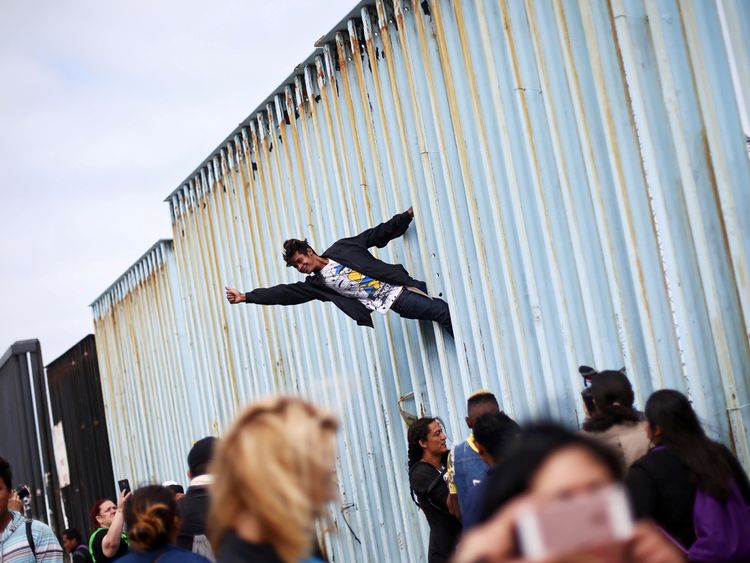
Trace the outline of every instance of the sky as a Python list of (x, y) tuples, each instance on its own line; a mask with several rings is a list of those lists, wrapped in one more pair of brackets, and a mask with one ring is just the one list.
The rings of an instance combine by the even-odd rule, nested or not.
[(295, 1), (289, 0), (220, 0), (210, 3), (187, 0), (70, 1), (0, 0), (0, 356), (17, 340), (40, 339), (44, 364), (48, 364), (94, 330), (89, 304), (160, 238), (172, 238), (166, 196), (314, 50), (314, 43), (349, 13), (358, 0)]

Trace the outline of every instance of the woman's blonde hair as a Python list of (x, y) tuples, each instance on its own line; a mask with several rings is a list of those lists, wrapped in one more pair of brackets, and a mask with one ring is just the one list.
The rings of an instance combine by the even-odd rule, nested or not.
[(217, 551), (225, 535), (243, 517), (251, 517), (258, 523), (263, 542), (271, 543), (282, 560), (289, 562), (298, 561), (309, 553), (314, 533), (315, 520), (328, 495), (333, 477), (337, 421), (332, 415), (298, 398), (278, 397), (251, 405), (240, 414), (227, 433), (218, 443), (210, 471), (215, 477), (209, 523), (212, 543)]

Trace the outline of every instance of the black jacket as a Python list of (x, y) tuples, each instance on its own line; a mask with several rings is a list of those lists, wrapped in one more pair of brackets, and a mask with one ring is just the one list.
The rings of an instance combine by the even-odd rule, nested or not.
[(689, 469), (668, 449), (652, 451), (635, 462), (629, 469), (626, 481), (636, 518), (651, 518), (669, 534), (687, 548), (696, 540), (693, 522), (693, 507), (695, 496), (695, 487), (691, 481)]
[(206, 523), (210, 499), (207, 487), (193, 486), (189, 487), (185, 495), (178, 503), (179, 511), (181, 516), (182, 522), (181, 528), (176, 542), (177, 546), (192, 552), (193, 546), (193, 540), (196, 535), (206, 535)]
[[(320, 256), (329, 258), (364, 275), (388, 284), (415, 287), (426, 292), (426, 286), (424, 282), (413, 279), (401, 264), (388, 264), (374, 257), (367, 249), (373, 247), (383, 248), (392, 240), (401, 236), (405, 233), (412, 219), (408, 211), (394, 216), (389, 220), (365, 231), (356, 236), (338, 240)], [(304, 282), (282, 284), (267, 288), (259, 288), (245, 294), (246, 303), (269, 305), (295, 305), (313, 300), (330, 301), (360, 325), (373, 327), (371, 312), (358, 300), (346, 297), (325, 286), (318, 272), (306, 277)]]
[(92, 561), (89, 551), (86, 545), (79, 544), (76, 548), (72, 553), (72, 559), (73, 563), (91, 563)]
[(243, 540), (237, 536), (235, 532), (229, 531), (222, 541), (218, 551), (217, 563), (244, 563), (248, 562), (257, 563), (283, 563), (276, 550), (270, 543), (251, 543)]
[[(669, 448), (655, 448), (635, 462), (628, 471), (626, 485), (631, 497), (632, 505), (637, 518), (651, 518), (662, 528), (685, 547), (689, 548), (696, 539), (693, 512), (696, 488), (692, 481), (690, 470)], [(735, 480), (745, 501), (750, 503), (750, 484), (747, 477), (739, 463), (729, 449), (722, 447), (722, 451), (733, 470)]]

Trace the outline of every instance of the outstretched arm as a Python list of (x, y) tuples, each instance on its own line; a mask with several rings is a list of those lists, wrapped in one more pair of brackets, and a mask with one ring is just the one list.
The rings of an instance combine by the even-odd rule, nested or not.
[(367, 248), (374, 246), (381, 248), (387, 245), (390, 241), (403, 235), (406, 231), (413, 218), (413, 209), (411, 206), (409, 209), (385, 222), (364, 231), (358, 235), (346, 240), (361, 245)]
[(310, 292), (304, 282), (296, 282), (291, 284), (282, 284), (266, 288), (259, 288), (250, 292), (244, 293), (234, 288), (226, 287), (226, 297), (230, 304), (247, 303), (266, 305), (293, 305), (307, 302), (317, 298)]
[(121, 541), (121, 536), (124, 526), (124, 517), (123, 513), (125, 503), (131, 492), (126, 490), (121, 493), (117, 503), (117, 510), (114, 518), (102, 541), (102, 550), (105, 556), (112, 557), (118, 552)]
[(225, 286), (226, 294), (227, 299), (230, 304), (237, 304), (245, 301), (245, 294), (236, 289)]

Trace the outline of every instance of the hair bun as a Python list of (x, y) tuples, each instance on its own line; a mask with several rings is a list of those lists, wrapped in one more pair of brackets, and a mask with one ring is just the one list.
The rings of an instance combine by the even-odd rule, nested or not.
[(162, 518), (160, 517), (159, 512), (163, 512), (164, 507), (159, 505), (150, 506), (147, 511), (137, 515), (137, 520), (130, 529), (129, 534), (134, 547), (140, 551), (146, 551), (151, 549), (156, 545), (162, 543), (167, 534), (166, 526)]

